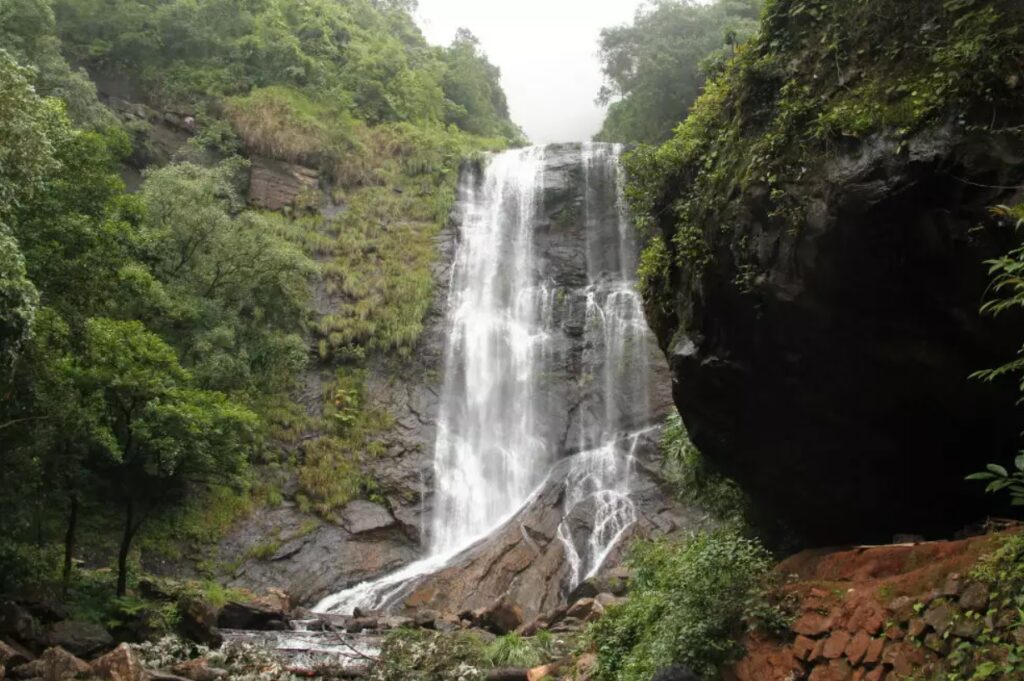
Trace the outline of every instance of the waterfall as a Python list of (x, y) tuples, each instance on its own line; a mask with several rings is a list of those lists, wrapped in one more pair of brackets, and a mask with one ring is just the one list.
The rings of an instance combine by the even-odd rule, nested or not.
[[(361, 584), (323, 599), (315, 610), (347, 613), (355, 607), (386, 608), (396, 603), (418, 579), (442, 569), (453, 558), (506, 523), (559, 475), (556, 483), (564, 486), (562, 517), (556, 536), (564, 546), (569, 590), (598, 569), (638, 517), (629, 491), (634, 449), (648, 425), (647, 329), (635, 284), (636, 242), (623, 199), (618, 145), (587, 145), (580, 154), (587, 285), (568, 287), (545, 276), (535, 239), (545, 203), (545, 148), (508, 151), (490, 158), (481, 176), (467, 171), (460, 180), (461, 236), (450, 279), (444, 376), (433, 461), (434, 495), (426, 558), (375, 581)], [(571, 460), (553, 467), (568, 443), (555, 442), (548, 427), (552, 405), (545, 381), (558, 362), (565, 362), (567, 330), (575, 309), (586, 309), (574, 384), (578, 437)]]
[(557, 535), (565, 546), (569, 568), (569, 589), (596, 572), (637, 517), (634, 503), (630, 497), (631, 468), (637, 443), (644, 431), (632, 432), (649, 413), (648, 395), (649, 369), (644, 348), (649, 333), (644, 315), (641, 298), (635, 287), (636, 249), (634, 230), (627, 213), (623, 194), (622, 170), (618, 162), (620, 145), (583, 145), (587, 272), (585, 337), (580, 382), (584, 397), (581, 406), (580, 448), (566, 477), (563, 516)]
[(488, 166), (482, 188), (466, 187), (463, 234), (453, 273), (445, 377), (434, 462), (435, 502), (430, 550), (438, 554), (465, 546), (472, 540), (485, 535), (521, 504), (540, 481), (550, 462), (547, 445), (537, 432), (536, 403), (537, 381), (550, 334), (541, 324), (540, 311), (549, 291), (536, 277), (532, 237), (542, 191), (544, 149), (536, 148), (499, 155)]

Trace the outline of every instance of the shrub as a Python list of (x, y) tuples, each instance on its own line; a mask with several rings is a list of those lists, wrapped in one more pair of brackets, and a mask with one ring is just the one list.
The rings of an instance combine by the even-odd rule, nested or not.
[(681, 498), (697, 503), (720, 520), (743, 524), (749, 515), (750, 503), (742, 489), (732, 480), (713, 470), (701, 453), (691, 442), (685, 427), (678, 413), (673, 413), (666, 422), (661, 441), (665, 472)]
[(534, 667), (543, 663), (543, 655), (533, 640), (525, 638), (516, 633), (512, 632), (496, 639), (488, 645), (485, 651), (485, 657), (490, 664), (495, 667)]
[(630, 560), (637, 570), (629, 602), (609, 609), (605, 617), (590, 627), (587, 636), (598, 653), (597, 681), (648, 681), (657, 670), (675, 664), (687, 665), (708, 680), (719, 678), (723, 666), (738, 658), (742, 651), (737, 639), (745, 630), (755, 626), (779, 626), (784, 618), (781, 608), (771, 604), (769, 597), (773, 584), (771, 555), (755, 540), (748, 539), (731, 530), (698, 534), (683, 544), (661, 541), (637, 545)]
[(486, 665), (486, 658), (480, 638), (465, 632), (458, 632), (450, 634), (412, 629), (398, 629), (388, 634), (382, 646), (379, 658), (370, 675), (371, 681), (481, 681), (485, 678), (482, 670)]

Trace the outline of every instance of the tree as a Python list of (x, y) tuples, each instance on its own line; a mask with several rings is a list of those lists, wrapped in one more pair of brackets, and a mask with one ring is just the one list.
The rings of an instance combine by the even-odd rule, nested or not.
[(109, 483), (111, 497), (119, 501), (125, 517), (118, 558), (117, 595), (124, 596), (127, 586), (127, 563), (133, 539), (148, 516), (182, 496), (192, 484), (238, 484), (246, 468), (246, 454), (257, 419), (253, 413), (217, 392), (193, 389), (190, 374), (180, 366), (173, 349), (139, 322), (96, 318), (86, 321), (83, 355), (74, 361), (81, 402), (95, 401), (103, 406), (102, 421), (94, 435), (107, 456), (93, 463)]
[(472, 133), (483, 135), (494, 135), (507, 134), (512, 127), (506, 97), (500, 85), (500, 70), (489, 62), (486, 56), (480, 50), (479, 40), (467, 29), (460, 27), (451, 46), (442, 52), (445, 68), (442, 84), (447, 102), (446, 121)]
[(682, 121), (701, 92), (709, 72), (718, 70), (737, 44), (755, 32), (760, 11), (761, 0), (719, 0), (709, 5), (698, 4), (692, 0), (659, 0), (637, 11), (633, 24), (603, 29), (600, 40), (600, 56), (606, 81), (596, 101), (610, 107), (602, 128), (595, 138), (606, 141), (658, 143), (668, 139), (676, 125)]
[(225, 390), (276, 390), (287, 386), (306, 361), (307, 347), (299, 334), (304, 324), (313, 264), (298, 248), (279, 235), (283, 230), (281, 217), (247, 212), (235, 213), (241, 205), (232, 183), (238, 164), (227, 163), (211, 169), (184, 163), (149, 172), (141, 194), (146, 208), (142, 239), (147, 245), (146, 258), (159, 285), (154, 291), (160, 294), (148, 316), (152, 326), (173, 342), (203, 387)]

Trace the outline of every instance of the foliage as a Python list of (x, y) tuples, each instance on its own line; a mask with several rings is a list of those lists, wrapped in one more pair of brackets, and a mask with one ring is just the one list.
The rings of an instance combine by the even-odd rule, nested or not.
[[(366, 396), (364, 366), (387, 353), (412, 354), (432, 299), (436, 237), (450, 214), (460, 165), (465, 158), (519, 141), (493, 66), (466, 33), (449, 48), (427, 46), (405, 2), (309, 0), (166, 0), (12, 0), (0, 4), (0, 375), (0, 466), (12, 482), (0, 494), (3, 590), (33, 587), (60, 574), (57, 546), (63, 540), (66, 588), (75, 593), (74, 557), (85, 552), (106, 561), (120, 536), (117, 589), (124, 592), (141, 548), (148, 556), (199, 558), (203, 572), (212, 565), (202, 547), (259, 504), (281, 504), (283, 481), (298, 478), (300, 507), (324, 514), (358, 496), (380, 493), (364, 470), (394, 419)], [(320, 171), (320, 181), (281, 214), (251, 210), (244, 205), (247, 165), (238, 152), (307, 165)], [(138, 118), (123, 124), (98, 100), (92, 79), (72, 62), (116, 87), (117, 95), (164, 112), (193, 112), (192, 137), (164, 167), (140, 167), (167, 155), (147, 152), (166, 126)], [(293, 388), (306, 370), (326, 375), (318, 403), (299, 403)], [(121, 177), (126, 164), (143, 171), (141, 185), (128, 192)]]
[(21, 64), (30, 66), (30, 78), (38, 94), (64, 101), (71, 119), (76, 125), (89, 129), (100, 129), (119, 126), (116, 117), (97, 100), (96, 87), (84, 70), (71, 68), (62, 54), (55, 19), (50, 0), (6, 0), (0, 7), (0, 44)]
[(700, 452), (690, 441), (684, 424), (678, 413), (674, 413), (667, 419), (662, 436), (661, 446), (666, 474), (681, 498), (695, 502), (712, 513), (717, 519), (742, 525), (745, 521), (749, 512), (749, 500), (734, 481), (713, 470)]
[(735, 51), (737, 45), (754, 33), (761, 8), (761, 0), (718, 0), (708, 5), (687, 0), (659, 0), (637, 10), (632, 24), (604, 29), (601, 34), (600, 53), (606, 83), (601, 90), (597, 101), (603, 104), (611, 104), (601, 130), (595, 138), (602, 141), (658, 143), (668, 139), (676, 125), (685, 118), (688, 111), (701, 92), (706, 77), (720, 70), (724, 61)]
[(989, 588), (989, 606), (986, 612), (964, 612), (959, 617), (983, 620), (979, 634), (971, 640), (959, 640), (943, 661), (946, 669), (941, 678), (945, 681), (973, 681), (979, 679), (1015, 679), (1024, 674), (1024, 646), (1019, 643), (1024, 626), (1024, 536), (1017, 533), (998, 538), (999, 545), (991, 552), (981, 557), (969, 577), (984, 584)]
[(988, 464), (987, 470), (967, 476), (966, 480), (987, 481), (986, 492), (990, 493), (1005, 490), (1009, 491), (1014, 506), (1024, 506), (1024, 454), (1020, 454), (1015, 459), (1014, 466), (1016, 470), (1010, 472), (1003, 466), (996, 464)]
[(1024, 56), (1020, 34), (1020, 4), (1006, 0), (996, 2), (879, 0), (840, 3), (821, 0), (775, 0), (766, 6), (759, 33), (744, 45), (711, 82), (668, 142), (656, 148), (642, 147), (627, 158), (629, 202), (657, 257), (646, 256), (641, 284), (655, 328), (674, 324), (676, 291), (700, 285), (702, 275), (711, 261), (735, 271), (737, 288), (746, 293), (758, 279), (755, 242), (736, 234), (736, 226), (744, 223), (746, 200), (763, 195), (763, 228), (776, 234), (799, 235), (805, 222), (807, 206), (826, 174), (820, 171), (839, 148), (854, 147), (873, 135), (891, 144), (894, 154), (907, 154), (906, 141), (930, 125), (950, 121), (970, 130), (987, 130), (1020, 100), (1014, 89)]
[[(996, 295), (981, 306), (982, 313), (993, 316), (1024, 307), (1024, 279), (1020, 276), (1024, 268), (1024, 246), (1017, 246), (1004, 256), (987, 261), (991, 281), (990, 291)], [(1024, 453), (1015, 457), (1014, 466), (1015, 470), (1011, 472), (999, 464), (989, 464), (987, 470), (967, 476), (967, 480), (973, 480), (987, 482), (986, 492), (1009, 491), (1013, 506), (1024, 506)], [(990, 383), (1006, 375), (1019, 374), (1019, 390), (1024, 395), (1024, 346), (1019, 350), (1016, 358), (996, 368), (976, 372), (971, 376)], [(1024, 227), (1024, 204), (1013, 206), (1000, 205), (993, 208), (992, 213), (994, 217), (1018, 230)]]
[(541, 652), (534, 644), (532, 640), (523, 637), (513, 632), (499, 637), (487, 646), (484, 653), (485, 657), (491, 666), (498, 667), (530, 668), (538, 666), (544, 662), (544, 657)]
[[(306, 360), (306, 347), (298, 332), (302, 329), (309, 295), (308, 280), (314, 267), (300, 249), (278, 234), (282, 230), (279, 216), (238, 210), (241, 202), (233, 185), (238, 163), (228, 160), (215, 168), (202, 168), (185, 162), (148, 172), (142, 193), (147, 212), (142, 236), (156, 282), (149, 282), (143, 301), (149, 308), (140, 311), (184, 352), (201, 386), (227, 391), (256, 390), (273, 391), (287, 387)], [(174, 332), (181, 328), (188, 329), (185, 337)]]
[(743, 653), (737, 637), (746, 629), (758, 625), (754, 617), (769, 618), (759, 624), (777, 628), (785, 617), (778, 608), (765, 605), (772, 582), (772, 558), (761, 545), (730, 530), (723, 530), (711, 533), (700, 533), (685, 543), (677, 544), (662, 540), (635, 546), (631, 561), (637, 571), (628, 603), (608, 610), (604, 618), (591, 626), (588, 635), (599, 656), (595, 680), (648, 681), (658, 670), (676, 663), (689, 666), (706, 679), (719, 678), (723, 667)]
[(383, 643), (379, 657), (370, 674), (371, 681), (482, 681), (485, 676), (482, 670), (486, 667), (484, 647), (480, 639), (471, 633), (465, 632), (445, 633), (419, 629), (397, 629), (389, 633)]
[(500, 85), (500, 71), (488, 61), (485, 55), (480, 52), (478, 39), (465, 29), (460, 29), (449, 48), (442, 52), (445, 65), (442, 86), (446, 100), (445, 122), (453, 124), (470, 133), (486, 137), (502, 136), (514, 143), (521, 141), (523, 134), (511, 123), (506, 97)]
[(328, 0), (274, 0), (258, 3), (240, 3), (229, 0), (174, 0), (153, 5), (143, 0), (56, 0), (59, 32), (71, 57), (97, 71), (128, 80), (155, 101), (194, 101), (247, 96), (256, 89), (275, 87), (318, 102), (314, 106), (327, 108), (338, 118), (352, 117), (371, 124), (402, 121), (421, 123), (452, 122), (475, 134), (516, 136), (493, 68), (473, 45), (459, 40), (449, 49), (429, 47), (405, 7), (358, 0), (341, 3)]

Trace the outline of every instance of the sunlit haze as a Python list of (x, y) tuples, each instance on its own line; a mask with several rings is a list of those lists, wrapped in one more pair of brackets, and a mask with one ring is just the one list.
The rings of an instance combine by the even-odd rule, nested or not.
[(599, 34), (602, 28), (630, 21), (641, 2), (637, 0), (520, 0), (508, 2), (481, 0), (420, 0), (417, 18), (429, 42), (448, 45), (459, 27), (466, 27), (478, 37), (491, 62), (501, 68), (503, 86), (508, 97), (513, 120), (521, 125), (533, 143), (588, 140), (600, 128), (604, 112), (594, 101), (603, 80), (597, 55)]

